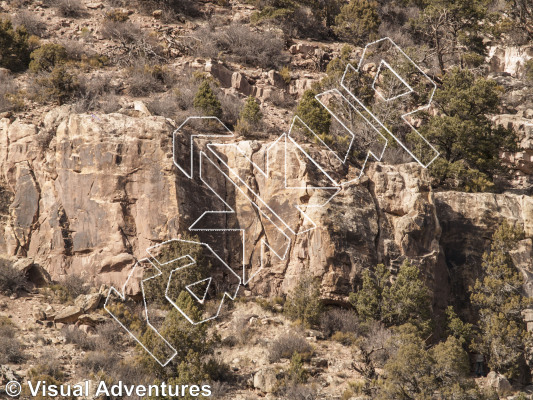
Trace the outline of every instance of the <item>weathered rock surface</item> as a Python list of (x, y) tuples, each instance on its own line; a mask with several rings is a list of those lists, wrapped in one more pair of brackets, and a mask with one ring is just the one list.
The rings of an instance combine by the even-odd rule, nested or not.
[(518, 47), (508, 46), (504, 48), (500, 47), (493, 47), (489, 48), (489, 53), (487, 59), (490, 71), (500, 73), (504, 72), (513, 75), (517, 75), (524, 72), (525, 62), (532, 58), (533, 58), (533, 46), (522, 46)]
[[(481, 193), (442, 192), (434, 194), (437, 214), (442, 228), (442, 233), (440, 243), (446, 256), (446, 261), (454, 293), (458, 301), (466, 301), (469, 294), (468, 287), (472, 285), (481, 272), (479, 268), (483, 252), (488, 248), (492, 235), (499, 224), (506, 220), (511, 223), (516, 223), (524, 228), (526, 236), (531, 237), (533, 233), (533, 198), (525, 195)], [(520, 266), (525, 275), (527, 271), (533, 272), (533, 258), (527, 256), (527, 247), (524, 247), (522, 253), (515, 255), (523, 261)], [(528, 280), (526, 288), (532, 284)]]
[(262, 392), (269, 393), (273, 392), (277, 384), (277, 380), (275, 371), (271, 369), (266, 368), (258, 371), (254, 376), (253, 383), (254, 387), (262, 391)]
[(530, 194), (533, 187), (533, 111), (530, 116), (531, 109), (526, 112), (521, 112), (521, 115), (512, 115), (504, 114), (493, 117), (494, 122), (508, 128), (514, 129), (518, 136), (518, 144), (519, 150), (516, 152), (506, 152), (502, 154), (502, 158), (514, 168), (513, 179), (513, 187), (521, 189)]
[(486, 383), (487, 387), (494, 389), (501, 395), (509, 394), (512, 390), (511, 385), (505, 376), (498, 374), (494, 371), (490, 371), (486, 378)]
[[(172, 160), (172, 133), (176, 127), (164, 118), (155, 116), (135, 117), (118, 114), (99, 115), (71, 114), (68, 108), (62, 106), (45, 115), (42, 128), (4, 119), (0, 121), (0, 180), (12, 194), (9, 218), (0, 221), (0, 254), (30, 257), (57, 279), (66, 274), (80, 274), (122, 289), (136, 259), (144, 258), (148, 247), (176, 237), (206, 211), (220, 209), (220, 202), (199, 180), (189, 179), (174, 166)], [(469, 265), (480, 258), (496, 225), (505, 218), (523, 224), (529, 239), (533, 234), (533, 202), (529, 196), (512, 194), (472, 194), (452, 192), (435, 193), (430, 189), (428, 173), (414, 163), (397, 165), (370, 164), (362, 180), (346, 187), (325, 206), (307, 209), (307, 214), (318, 227), (307, 230), (309, 223), (292, 207), (318, 203), (327, 199), (326, 194), (308, 188), (321, 177), (292, 149), (287, 163), (296, 187), (303, 182), (307, 189), (287, 190), (280, 169), (273, 169), (267, 178), (250, 166), (250, 160), (264, 167), (267, 149), (272, 143), (240, 141), (238, 147), (249, 159), (224, 150), (225, 161), (255, 187), (271, 208), (284, 217), (289, 227), (299, 234), (292, 238), (285, 258), (279, 260), (270, 251), (266, 266), (248, 285), (254, 292), (266, 294), (290, 291), (304, 272), (321, 279), (323, 296), (333, 302), (344, 302), (358, 280), (361, 271), (382, 262), (396, 269), (406, 257), (420, 265), (435, 294), (435, 306), (444, 305), (450, 290), (464, 289), (457, 278), (470, 273)], [(224, 223), (247, 228), (251, 251), (246, 254), (247, 268), (255, 273), (258, 269), (261, 239), (266, 235), (273, 246), (283, 245), (283, 237), (270, 235), (266, 218), (251, 218), (256, 212), (248, 199), (220, 176), (211, 184), (238, 212)], [(201, 239), (209, 243), (236, 271), (242, 269), (239, 233), (224, 232), (210, 233), (199, 232)], [(140, 294), (138, 275), (125, 289), (130, 296)], [(524, 242), (524, 251), (519, 257), (524, 271), (533, 269), (527, 258), (527, 246)], [(285, 163), (281, 152), (272, 152), (268, 161), (280, 166)], [(46, 149), (37, 138), (46, 133), (53, 137)], [(325, 153), (316, 152), (324, 165), (335, 165)]]
[(74, 305), (81, 308), (86, 313), (97, 309), (102, 299), (102, 295), (98, 293), (83, 295), (78, 296), (74, 301)]
[(67, 306), (56, 314), (54, 320), (57, 323), (71, 323), (76, 322), (79, 316), (83, 314), (83, 309), (77, 306)]

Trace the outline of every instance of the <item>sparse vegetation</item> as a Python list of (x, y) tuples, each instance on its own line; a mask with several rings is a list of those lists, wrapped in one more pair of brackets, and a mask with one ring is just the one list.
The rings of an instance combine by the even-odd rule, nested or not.
[(20, 271), (13, 267), (13, 263), (9, 260), (5, 259), (0, 259), (0, 292), (6, 292), (10, 293), (25, 288), (27, 283), (26, 278)]
[(86, 15), (86, 10), (81, 1), (79, 0), (51, 0), (52, 5), (55, 7), (56, 11), (60, 16), (68, 18), (80, 18)]
[(13, 21), (14, 28), (23, 27), (30, 36), (33, 35), (38, 37), (42, 37), (46, 31), (46, 24), (37, 16), (33, 13), (27, 10), (21, 10), (14, 16)]
[(0, 364), (12, 363), (17, 364), (22, 362), (28, 357), (24, 354), (22, 345), (16, 337), (16, 328), (13, 322), (8, 317), (0, 317), (0, 342), (2, 343), (2, 347), (0, 350)]
[(0, 82), (0, 112), (13, 111), (21, 111), (24, 107), (24, 101), (16, 83), (8, 79), (2, 79)]
[(129, 18), (129, 14), (128, 12), (121, 9), (114, 9), (109, 11), (105, 14), (105, 18), (112, 21), (117, 22), (126, 22)]
[(297, 353), (302, 359), (308, 359), (312, 356), (313, 350), (311, 346), (304, 337), (295, 333), (289, 333), (291, 334), (286, 334), (279, 337), (273, 342), (269, 350), (269, 358), (270, 362), (277, 362), (283, 358), (291, 359)]
[(64, 66), (60, 65), (54, 67), (51, 72), (41, 74), (35, 79), (31, 89), (33, 93), (31, 94), (32, 99), (42, 102), (53, 102), (59, 105), (64, 104), (74, 98), (79, 87), (79, 83), (78, 76), (72, 73)]
[(220, 53), (227, 53), (233, 61), (252, 66), (259, 66), (263, 68), (277, 68), (282, 62), (284, 57), (282, 53), (283, 45), (282, 41), (273, 31), (258, 32), (251, 30), (248, 26), (237, 24), (230, 24), (232, 25), (217, 28), (213, 27), (203, 27), (194, 35), (197, 40), (192, 43), (198, 56), (217, 58)]
[(70, 274), (61, 279), (60, 281), (49, 286), (48, 290), (52, 292), (57, 300), (62, 303), (72, 302), (74, 300), (79, 296), (83, 294), (89, 294), (90, 288), (86, 281), (80, 276), (74, 274)]
[(345, 333), (354, 333), (358, 331), (359, 321), (356, 314), (351, 310), (346, 310), (334, 308), (332, 309), (323, 310), (320, 320), (320, 325), (321, 329), (324, 333), (328, 337), (338, 332)]
[(146, 63), (139, 63), (128, 69), (129, 94), (136, 97), (146, 96), (154, 92), (164, 91), (165, 86), (173, 83), (173, 76), (169, 70), (161, 65)]
[(533, 59), (531, 59), (527, 61), (525, 65), (525, 76), (528, 82), (533, 83)]

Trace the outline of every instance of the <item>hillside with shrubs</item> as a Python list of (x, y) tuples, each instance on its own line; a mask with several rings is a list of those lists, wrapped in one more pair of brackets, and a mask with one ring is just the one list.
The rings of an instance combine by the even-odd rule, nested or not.
[[(87, 380), (129, 384), (210, 385), (213, 399), (370, 400), (533, 400), (533, 2), (523, 0), (0, 0), (0, 397), (6, 396), (3, 385), (12, 380), (72, 384)], [(376, 88), (395, 76), (379, 73), (382, 66), (370, 61), (354, 70), (354, 90), (365, 109), (374, 109), (383, 129), (372, 129), (350, 107), (334, 109), (358, 136), (352, 143), (319, 96), (341, 90), (350, 66), (357, 67), (367, 44), (389, 37), (420, 69), (400, 64), (401, 72), (424, 88), (423, 75), (436, 84), (427, 107), (406, 119), (395, 106), (381, 107)], [(257, 172), (271, 161), (268, 151), (291, 131), (305, 149), (332, 168), (338, 161), (329, 153), (351, 146), (335, 178), (352, 179), (362, 170), (362, 177), (329, 202), (313, 191), (321, 173), (294, 156), (289, 165), (275, 154), (273, 164), (294, 171), (309, 182), (298, 194), (286, 195), (287, 184), (276, 171)], [(247, 190), (232, 190), (222, 175), (213, 179), (193, 176), (193, 157), (207, 157), (209, 145), (193, 150), (192, 139), (175, 133), (195, 116), (214, 117), (223, 124), (224, 143), (235, 144), (248, 158), (240, 163), (225, 152), (216, 165), (234, 162)], [(299, 217), (284, 260), (275, 253), (282, 235), (272, 236), (265, 218), (256, 226), (245, 218), (264, 212), (254, 203), (232, 219), (229, 211), (212, 211), (219, 200), (233, 209), (254, 196), (254, 191), (275, 199), (265, 207), (281, 207), (292, 202), (309, 209), (325, 202), (323, 211), (310, 211), (319, 233), (307, 232), (304, 217)], [(245, 267), (256, 273), (262, 239), (269, 240), (267, 266), (230, 301), (228, 293), (232, 283), (222, 264), (234, 265), (248, 257)], [(130, 273), (150, 255), (146, 251), (177, 237), (159, 256), (160, 275), (148, 282)], [(430, 158), (425, 142), (411, 133), (414, 126), (440, 156), (423, 168), (405, 150), (410, 146)], [(205, 289), (204, 300), (196, 302), (187, 285), (214, 270), (218, 281)], [(224, 214), (224, 229), (190, 229), (205, 213)], [(190, 153), (190, 181), (177, 170), (176, 148)], [(239, 230), (254, 230), (254, 254), (243, 255)], [(202, 128), (191, 128), (199, 140), (220, 128), (214, 118)], [(145, 348), (162, 358), (168, 350), (161, 338), (177, 352), (166, 366), (157, 361)], [(176, 264), (189, 254), (195, 265), (176, 278)], [(368, 158), (368, 150), (389, 140), (380, 161)], [(225, 195), (210, 200), (202, 184)], [(192, 324), (184, 315), (197, 320), (217, 314), (206, 323)], [(277, 192), (264, 184), (269, 178), (282, 188)], [(26, 384), (19, 399), (32, 398)]]

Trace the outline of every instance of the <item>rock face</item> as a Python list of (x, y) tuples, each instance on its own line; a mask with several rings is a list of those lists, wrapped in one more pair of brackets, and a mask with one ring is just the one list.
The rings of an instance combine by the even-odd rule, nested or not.
[[(9, 218), (0, 221), (0, 254), (30, 257), (56, 279), (66, 274), (77, 274), (122, 288), (137, 258), (146, 257), (148, 247), (172, 238), (183, 232), (205, 211), (220, 210), (220, 202), (200, 181), (188, 178), (172, 164), (172, 132), (177, 128), (164, 118), (155, 116), (135, 117), (118, 114), (99, 115), (71, 114), (67, 108), (58, 108), (49, 113), (40, 127), (3, 119), (0, 123), (0, 186), (11, 195), (0, 197), (8, 199)], [(306, 206), (326, 201), (326, 194), (309, 188), (287, 191), (279, 168), (272, 170), (267, 178), (249, 165), (251, 160), (262, 166), (267, 161), (279, 166), (285, 165), (279, 152), (266, 157), (266, 150), (273, 142), (240, 141), (237, 145), (249, 159), (220, 149), (221, 157), (266, 199), (272, 209), (280, 212), (297, 235), (290, 239), (286, 256), (281, 260), (269, 253), (268, 263), (249, 284), (249, 289), (260, 294), (287, 293), (305, 272), (321, 280), (323, 297), (332, 302), (346, 302), (348, 293), (354, 289), (362, 270), (383, 262), (396, 270), (406, 257), (420, 265), (435, 294), (435, 307), (445, 306), (449, 292), (464, 289), (455, 277), (470, 273), (469, 264), (480, 258), (496, 225), (505, 218), (521, 223), (529, 237), (533, 236), (533, 204), (530, 197), (513, 194), (471, 194), (451, 192), (435, 193), (430, 189), (428, 173), (414, 163), (397, 165), (371, 164), (360, 181), (346, 187), (325, 206), (312, 208)], [(256, 213), (248, 198), (235, 189), (222, 175), (210, 182), (227, 203), (239, 212), (223, 221), (225, 227), (238, 226), (248, 229), (251, 252), (244, 257), (251, 272), (258, 271), (261, 238), (266, 237), (273, 246), (283, 246), (283, 236), (271, 236), (265, 217), (252, 223), (250, 217)], [(237, 270), (242, 259), (240, 235), (229, 232), (198, 232), (202, 241), (211, 243), (219, 255)], [(302, 158), (291, 152), (287, 166), (297, 184), (319, 178)], [(307, 229), (309, 222), (287, 204), (304, 206), (317, 229)], [(525, 253), (516, 256), (524, 262), (523, 269), (533, 271), (525, 242)], [(128, 282), (127, 293), (132, 296), (139, 293), (138, 278)], [(334, 163), (325, 153), (317, 153), (324, 163)], [(76, 317), (89, 310), (81, 303)]]
[(517, 115), (499, 115), (493, 118), (494, 122), (508, 128), (513, 128), (518, 135), (518, 144), (519, 150), (515, 153), (507, 152), (502, 154), (502, 158), (513, 167), (513, 187), (522, 190), (528, 194), (532, 194), (533, 186), (533, 110), (528, 110)]
[(489, 66), (490, 72), (505, 73), (512, 75), (517, 75), (524, 72), (525, 62), (532, 58), (533, 58), (533, 46), (528, 46), (514, 47), (510, 46), (505, 48), (497, 47), (493, 47), (489, 48), (489, 53), (487, 59)]
[[(525, 195), (479, 193), (475, 194), (454, 192), (435, 193), (435, 201), (438, 218), (442, 226), (442, 234), (440, 242), (446, 256), (446, 260), (454, 293), (458, 301), (466, 301), (469, 294), (468, 289), (480, 275), (481, 258), (483, 253), (489, 246), (491, 237), (498, 225), (505, 220), (511, 223), (516, 223), (523, 227), (526, 235), (530, 238), (533, 234), (533, 198)], [(516, 255), (517, 259), (522, 259), (521, 268), (528, 281), (525, 286), (531, 286), (529, 275), (533, 270), (533, 259), (530, 251), (527, 247), (519, 246), (523, 249), (521, 254)]]

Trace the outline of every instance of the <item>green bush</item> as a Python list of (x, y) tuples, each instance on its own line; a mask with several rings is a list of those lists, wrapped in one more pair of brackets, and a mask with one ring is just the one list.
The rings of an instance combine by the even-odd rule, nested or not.
[(291, 75), (290, 69), (288, 66), (284, 66), (279, 72), (280, 75), (286, 84), (290, 84), (292, 78)]
[(236, 131), (237, 131), (243, 134), (249, 134), (253, 130), (258, 128), (263, 117), (263, 116), (260, 110), (260, 107), (257, 101), (253, 96), (249, 96), (246, 101), (243, 108), (240, 113), (238, 121), (237, 120)]
[(374, 320), (387, 323), (389, 325), (399, 325), (407, 323), (411, 323), (424, 332), (429, 332), (431, 317), (431, 301), (429, 291), (421, 277), (419, 268), (406, 260), (401, 266), (394, 282), (390, 281), (390, 273), (383, 264), (379, 264), (373, 272), (368, 271), (363, 272), (363, 283), (361, 288), (358, 292), (350, 294), (350, 300), (361, 318), (368, 320)]
[(26, 30), (22, 25), (14, 29), (10, 20), (6, 19), (0, 19), (0, 66), (8, 69), (14, 72), (18, 72), (26, 70), (30, 61), (30, 49), (28, 41), (29, 36)]
[[(296, 113), (309, 128), (324, 141), (328, 144), (329, 133), (331, 122), (331, 116), (327, 110), (316, 100), (315, 96), (317, 93), (313, 90), (306, 90), (303, 95), (297, 107)], [(310, 137), (315, 137), (305, 127), (299, 126), (304, 130), (304, 134)]]
[(288, 295), (284, 308), (284, 312), (291, 320), (300, 322), (305, 326), (315, 326), (319, 324), (322, 311), (322, 305), (320, 299), (320, 283), (308, 276), (305, 277), (301, 278), (294, 290)]
[(36, 85), (35, 90), (34, 99), (44, 102), (51, 101), (55, 102), (61, 105), (74, 97), (79, 87), (79, 82), (77, 76), (72, 74), (62, 65), (59, 65), (54, 67), (52, 71), (36, 79), (35, 84)]
[(200, 85), (194, 99), (193, 103), (194, 107), (201, 111), (206, 116), (213, 116), (221, 118), (223, 111), (220, 102), (211, 88), (209, 82), (205, 79)]
[[(209, 379), (209, 373), (217, 369), (205, 358), (213, 353), (214, 346), (221, 340), (216, 334), (210, 335), (207, 330), (208, 326), (204, 324), (194, 325), (188, 321), (173, 307), (167, 314), (158, 332), (176, 349), (177, 354), (167, 366), (163, 367), (139, 346), (138, 349), (140, 353), (139, 358), (141, 365), (149, 372), (156, 375), (157, 379), (164, 379), (169, 383), (177, 379), (184, 384), (184, 373), (188, 371), (193, 374), (190, 381)], [(194, 319), (199, 319), (203, 312), (197, 307), (188, 293), (182, 291), (175, 302), (181, 310)], [(141, 340), (149, 348), (154, 348), (155, 344), (160, 343), (160, 339), (152, 329), (147, 329)], [(154, 354), (159, 357), (160, 353), (156, 347)]]
[(65, 63), (68, 59), (67, 52), (64, 46), (53, 43), (47, 43), (32, 52), (30, 56), (31, 60), (28, 68), (33, 72), (51, 72), (55, 66)]
[(204, 255), (202, 246), (197, 243), (197, 237), (183, 234), (182, 241), (173, 240), (160, 248), (160, 253), (157, 258), (162, 265), (158, 266), (162, 274), (160, 278), (156, 279), (152, 279), (145, 283), (145, 292), (148, 300), (163, 308), (167, 308), (171, 306), (165, 296), (171, 272), (179, 266), (181, 261), (169, 262), (188, 255), (196, 261), (194, 267), (188, 268), (184, 268), (178, 276), (174, 273), (172, 281), (168, 287), (168, 293), (178, 295), (185, 290), (185, 285), (192, 282), (196, 282), (204, 278), (210, 266)]
[(377, 381), (378, 398), (395, 399), (428, 399), (438, 392), (445, 399), (484, 399), (472, 378), (469, 377), (470, 368), (468, 355), (456, 338), (451, 337), (429, 349), (423, 339), (415, 334), (412, 326), (404, 325), (398, 329), (398, 334), (393, 338), (397, 350), (384, 366), (384, 378)]
[(350, 0), (350, 2), (342, 7), (339, 14), (336, 16), (335, 21), (334, 31), (344, 39), (355, 44), (364, 44), (370, 39), (377, 34), (378, 29), (381, 22), (378, 10), (378, 5), (376, 1), (362, 0)]

